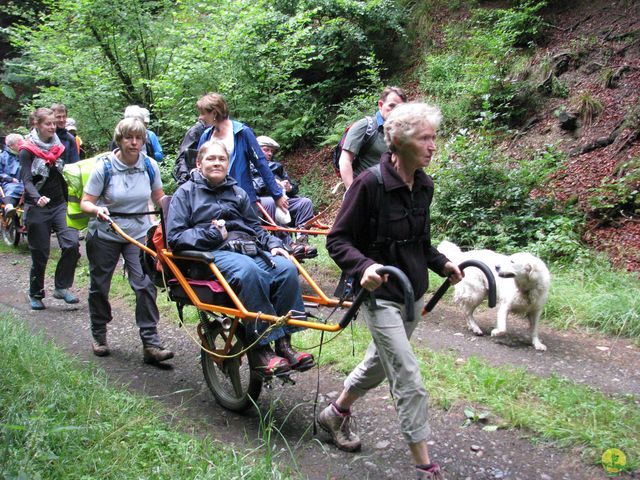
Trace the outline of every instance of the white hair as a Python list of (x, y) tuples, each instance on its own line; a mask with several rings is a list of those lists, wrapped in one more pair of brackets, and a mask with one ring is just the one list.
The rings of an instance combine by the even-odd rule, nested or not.
[(403, 145), (410, 138), (426, 123), (433, 127), (436, 131), (438, 129), (442, 120), (442, 115), (440, 109), (435, 106), (420, 102), (412, 102), (399, 105), (393, 109), (385, 121), (384, 126), (384, 130), (385, 140), (390, 149), (394, 149), (393, 145)]
[(142, 108), (137, 105), (130, 105), (125, 108), (123, 119), (124, 118), (137, 118), (144, 122), (145, 118), (145, 116)]
[(16, 150), (13, 146), (23, 141), (23, 136), (19, 134), (15, 133), (11, 133), (6, 136), (5, 140), (5, 144), (10, 148), (13, 150)]

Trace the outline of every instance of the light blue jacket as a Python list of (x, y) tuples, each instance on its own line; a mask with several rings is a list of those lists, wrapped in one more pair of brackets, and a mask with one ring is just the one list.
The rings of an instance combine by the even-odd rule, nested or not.
[[(265, 183), (269, 194), (276, 200), (283, 196), (283, 192), (276, 182), (273, 174), (251, 128), (244, 124), (235, 120), (231, 120), (233, 125), (234, 145), (234, 149), (230, 159), (230, 163), (228, 175), (235, 179), (240, 187), (247, 192), (250, 200), (254, 203), (257, 201), (258, 197), (253, 185), (250, 164), (253, 164)], [(212, 137), (213, 127), (209, 127), (203, 133), (198, 144), (198, 148)]]
[(8, 147), (5, 147), (4, 151), (0, 153), (0, 183), (4, 192), (5, 196), (10, 197), (19, 198), (22, 194), (24, 190), (23, 182), (19, 181), (18, 183), (13, 183), (13, 179), (17, 179), (20, 180), (20, 173), (21, 169), (19, 160), (16, 154), (12, 153)]

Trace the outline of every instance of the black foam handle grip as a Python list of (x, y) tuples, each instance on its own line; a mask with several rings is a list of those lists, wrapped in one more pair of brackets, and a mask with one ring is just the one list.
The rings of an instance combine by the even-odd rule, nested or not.
[[(402, 287), (405, 301), (404, 302), (406, 319), (410, 322), (414, 320), (414, 311), (413, 307), (414, 301), (414, 292), (410, 282), (406, 275), (401, 270), (396, 267), (390, 266), (384, 266), (375, 271), (380, 275), (390, 274), (398, 279)], [(362, 288), (359, 292), (349, 308), (339, 323), (341, 328), (345, 328), (355, 316), (365, 298), (372, 292)]]
[[(494, 276), (490, 268), (483, 262), (476, 260), (468, 259), (459, 264), (459, 268), (462, 270), (471, 266), (480, 269), (486, 277), (488, 284), (488, 306), (491, 308), (495, 307), (497, 302), (496, 285)], [(435, 306), (451, 285), (450, 279), (446, 279), (425, 306), (422, 314), (431, 312)]]

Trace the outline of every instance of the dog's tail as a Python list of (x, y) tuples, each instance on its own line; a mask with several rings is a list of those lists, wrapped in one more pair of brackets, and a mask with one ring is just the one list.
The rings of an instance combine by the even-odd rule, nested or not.
[(438, 251), (446, 256), (450, 260), (455, 263), (459, 263), (458, 260), (462, 254), (462, 252), (458, 246), (451, 242), (445, 240), (440, 243), (437, 248)]

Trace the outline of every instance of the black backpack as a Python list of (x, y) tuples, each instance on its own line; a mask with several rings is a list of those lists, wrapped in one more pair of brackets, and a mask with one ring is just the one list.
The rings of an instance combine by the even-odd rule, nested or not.
[[(378, 126), (374, 117), (366, 116), (367, 122), (367, 128), (364, 135), (362, 147), (359, 152), (355, 157), (353, 161), (353, 168), (355, 169), (359, 163), (360, 157), (364, 155), (368, 149), (371, 141), (377, 132)], [(344, 142), (348, 132), (353, 125), (353, 123), (347, 126), (338, 144), (334, 148), (331, 153), (332, 166), (337, 176), (340, 177), (340, 171), (339, 160), (341, 155)]]

